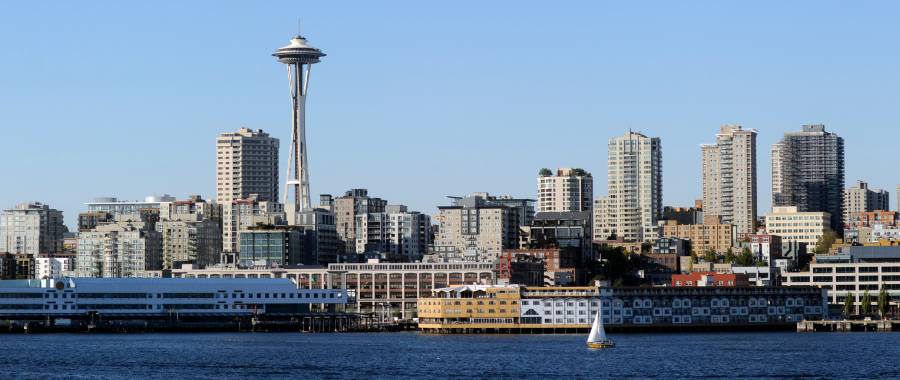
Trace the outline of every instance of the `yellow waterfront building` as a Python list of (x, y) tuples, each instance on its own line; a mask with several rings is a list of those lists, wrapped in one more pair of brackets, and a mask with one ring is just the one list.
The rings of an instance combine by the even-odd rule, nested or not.
[(466, 285), (433, 290), (431, 298), (419, 298), (418, 304), (419, 328), (440, 328), (445, 325), (464, 325), (468, 328), (495, 328), (502, 325), (508, 325), (513, 326), (518, 324), (520, 316), (520, 291), (519, 286)]

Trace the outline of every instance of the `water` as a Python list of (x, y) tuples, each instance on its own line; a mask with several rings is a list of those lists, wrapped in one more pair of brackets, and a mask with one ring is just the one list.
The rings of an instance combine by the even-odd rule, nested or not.
[(179, 378), (354, 378), (377, 379), (419, 378), (529, 378), (542, 379), (565, 378), (719, 378), (900, 379), (900, 367), (896, 360), (900, 351), (900, 333), (788, 333), (614, 334), (618, 346), (610, 350), (588, 350), (581, 335), (423, 335), (415, 333), (351, 334), (250, 333), (192, 334), (88, 334), (0, 335), (0, 378), (82, 378), (86, 379)]

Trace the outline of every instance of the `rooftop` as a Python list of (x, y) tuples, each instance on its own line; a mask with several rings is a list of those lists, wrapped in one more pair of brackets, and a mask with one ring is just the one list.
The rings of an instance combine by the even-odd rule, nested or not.
[(279, 62), (287, 64), (292, 64), (296, 63), (305, 64), (310, 64), (319, 62), (320, 57), (326, 56), (320, 50), (309, 45), (304, 37), (298, 35), (291, 39), (289, 44), (276, 50), (272, 55), (278, 58)]

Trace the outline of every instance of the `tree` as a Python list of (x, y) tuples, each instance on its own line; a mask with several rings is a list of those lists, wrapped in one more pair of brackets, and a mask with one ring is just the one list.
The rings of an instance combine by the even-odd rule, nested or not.
[(574, 168), (572, 171), (572, 173), (576, 176), (581, 176), (590, 177), (592, 176), (591, 173), (581, 168)]
[(851, 316), (853, 312), (853, 298), (854, 296), (849, 292), (848, 292), (845, 297), (843, 312), (845, 318)]
[(861, 304), (860, 311), (862, 315), (867, 315), (870, 313), (871, 309), (871, 301), (870, 296), (868, 290), (866, 290), (863, 295), (861, 302)]
[(707, 249), (704, 253), (702, 259), (706, 262), (713, 263), (717, 262), (718, 256), (715, 250), (711, 249)]
[(815, 254), (827, 254), (830, 249), (835, 242), (837, 238), (837, 234), (832, 231), (827, 231), (819, 239), (814, 250)]
[(552, 171), (550, 169), (546, 168), (542, 168), (539, 172), (539, 176), (543, 177), (552, 175)]
[(736, 260), (738, 265), (741, 266), (751, 266), (753, 263), (753, 256), (749, 250), (745, 248), (737, 258)]
[(878, 302), (878, 311), (882, 319), (885, 319), (885, 314), (886, 316), (889, 306), (889, 299), (888, 295), (884, 286), (882, 286), (879, 292), (878, 299), (877, 304)]
[(736, 260), (736, 256), (734, 254), (733, 249), (729, 247), (727, 251), (726, 252), (725, 257), (724, 259), (726, 263), (730, 263), (734, 264)]
[(694, 252), (691, 252), (691, 263), (694, 264), (699, 263), (699, 256), (696, 251), (692, 251)]
[(751, 257), (751, 258), (755, 259), (755, 258), (748, 247), (743, 247), (741, 253), (742, 255), (746, 255)]

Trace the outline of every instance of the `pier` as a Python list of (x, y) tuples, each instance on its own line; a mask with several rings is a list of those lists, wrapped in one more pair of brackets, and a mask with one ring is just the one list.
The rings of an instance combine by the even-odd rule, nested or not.
[(817, 320), (809, 321), (805, 320), (797, 323), (797, 332), (883, 332), (900, 331), (900, 320), (895, 319), (887, 320), (877, 320), (868, 319), (864, 320)]
[(315, 333), (385, 331), (386, 327), (381, 325), (370, 315), (351, 313), (302, 313), (298, 314), (225, 316), (217, 315), (178, 315), (174, 314), (156, 315), (101, 315), (97, 313), (92, 313), (85, 316), (75, 314), (60, 318), (45, 316), (12, 316), (0, 314), (0, 333), (61, 332), (116, 332), (120, 333), (137, 332), (310, 332)]
[[(458, 323), (448, 324), (420, 323), (418, 327), (421, 333), (430, 334), (565, 334), (587, 334), (590, 330), (590, 325), (577, 324), (569, 325), (554, 325), (509, 323), (503, 324), (479, 323)], [(638, 325), (630, 324), (606, 325), (605, 328), (608, 333), (668, 333), (691, 332), (752, 332), (775, 331), (791, 331), (794, 327), (794, 323), (758, 323), (754, 324), (746, 323), (704, 323), (702, 324), (654, 324)]]

